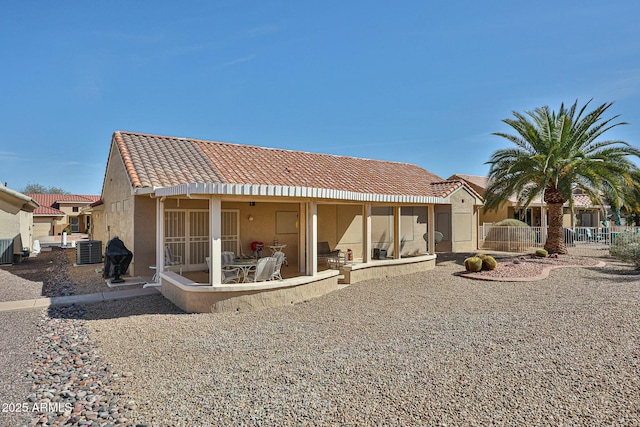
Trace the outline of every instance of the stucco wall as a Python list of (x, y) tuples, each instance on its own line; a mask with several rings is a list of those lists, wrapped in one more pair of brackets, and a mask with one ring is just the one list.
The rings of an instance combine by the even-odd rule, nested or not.
[(148, 196), (137, 196), (133, 199), (134, 221), (134, 233), (135, 239), (131, 249), (134, 254), (134, 268), (135, 274), (144, 276), (150, 273), (149, 266), (156, 264), (156, 225), (157, 221), (156, 214), (156, 200)]
[(19, 254), (22, 252), (23, 246), (32, 250), (32, 241), (31, 228), (32, 214), (23, 211), (13, 214), (0, 210), (0, 239), (14, 239), (14, 253)]
[[(299, 240), (299, 213), (300, 207), (299, 203), (270, 202), (258, 201), (251, 207), (249, 200), (241, 202), (222, 202), (222, 209), (233, 209), (239, 211), (239, 229), (242, 242), (242, 250), (245, 255), (252, 255), (251, 243), (255, 241), (262, 241), (266, 246), (273, 245), (275, 238), (280, 245), (288, 245), (283, 250), (290, 266), (298, 266)], [(289, 226), (285, 233), (277, 233), (276, 216), (278, 212), (284, 214), (278, 214), (280, 218), (287, 217), (291, 219), (298, 218), (298, 224), (297, 230), (294, 224), (284, 224)], [(270, 255), (270, 250), (265, 247), (263, 255)], [(253, 219), (249, 220), (250, 215)], [(298, 231), (293, 233), (294, 229)]]
[[(122, 240), (126, 247), (133, 251), (134, 245), (134, 216), (132, 188), (123, 163), (118, 151), (112, 146), (104, 182), (102, 198), (104, 203), (104, 217), (100, 224), (102, 231), (96, 226), (94, 230), (94, 236), (102, 241), (103, 248), (103, 252), (108, 241), (116, 235)], [(136, 274), (136, 252), (130, 266), (130, 274)]]
[(483, 225), (485, 223), (494, 223), (509, 218), (514, 217), (509, 215), (508, 207), (505, 205), (497, 210), (493, 210), (485, 212), (483, 208), (480, 208), (480, 225)]
[[(318, 208), (318, 241), (328, 241), (331, 249), (339, 249), (345, 252), (349, 249), (353, 250), (355, 258), (363, 258), (363, 226), (362, 205), (338, 204), (320, 204)], [(426, 252), (426, 242), (423, 237), (427, 230), (427, 206), (406, 206), (401, 209), (400, 229), (401, 233), (401, 256), (412, 255)], [(373, 206), (372, 211), (371, 230), (372, 248), (387, 249), (387, 257), (394, 257), (394, 225), (393, 208), (389, 206)]]

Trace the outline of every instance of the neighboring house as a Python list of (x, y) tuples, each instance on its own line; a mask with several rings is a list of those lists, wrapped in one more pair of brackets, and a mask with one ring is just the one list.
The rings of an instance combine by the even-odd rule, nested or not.
[(94, 202), (100, 200), (100, 196), (94, 195), (52, 194), (29, 194), (27, 195), (37, 201), (40, 206), (33, 214), (33, 231), (34, 239), (38, 239), (46, 236), (56, 236), (61, 234), (66, 230), (72, 233), (88, 233), (91, 227), (91, 212), (85, 210)]
[[(534, 199), (526, 210), (517, 207), (517, 199), (513, 195), (507, 204), (496, 210), (488, 211), (480, 210), (480, 225), (487, 223), (494, 223), (507, 218), (517, 218), (532, 226), (542, 226), (546, 224), (546, 205), (540, 197)], [(575, 189), (573, 196), (573, 213), (569, 207), (569, 203), (565, 203), (563, 223), (565, 227), (573, 228), (577, 226), (584, 227), (598, 227), (604, 219), (609, 206), (594, 205), (588, 195), (583, 193), (581, 189)], [(489, 184), (487, 177), (461, 174), (456, 174), (448, 178), (454, 180), (462, 180), (483, 196)]]
[[(317, 242), (328, 242), (331, 249), (350, 250), (359, 265), (345, 267), (346, 280), (360, 280), (372, 271), (368, 267), (426, 261), (432, 269), (435, 263), (434, 251), (433, 233), (440, 230), (445, 237), (437, 250), (471, 251), (476, 249), (477, 211), (482, 202), (480, 196), (462, 181), (447, 181), (415, 165), (410, 164), (227, 143), (123, 132), (113, 133), (102, 193), (102, 203), (93, 208), (94, 221), (93, 238), (105, 242), (117, 235), (134, 254), (131, 274), (148, 275), (151, 267), (159, 266), (161, 280), (172, 276), (163, 274), (167, 246), (181, 261), (183, 271), (207, 270), (206, 259), (211, 254), (211, 272), (220, 271), (220, 251), (232, 251), (238, 255), (253, 255), (252, 242), (284, 245), (289, 267), (303, 276), (319, 277)], [(210, 273), (209, 283), (214, 286), (221, 281), (219, 274)], [(372, 260), (384, 250), (388, 259), (384, 261)]]
[(23, 254), (23, 250), (32, 251), (32, 219), (33, 211), (39, 207), (38, 203), (30, 197), (6, 187), (0, 184), (0, 263), (12, 263), (15, 255), (19, 256)]

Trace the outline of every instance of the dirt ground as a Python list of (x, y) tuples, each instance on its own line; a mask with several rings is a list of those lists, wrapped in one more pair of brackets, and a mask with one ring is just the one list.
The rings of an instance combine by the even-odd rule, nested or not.
[(54, 248), (48, 251), (44, 251), (36, 256), (31, 256), (22, 262), (11, 265), (2, 266), (3, 269), (15, 275), (31, 281), (44, 283), (42, 295), (50, 297), (114, 291), (118, 290), (139, 288), (143, 285), (135, 285), (123, 287), (109, 287), (101, 276), (102, 264), (75, 266), (77, 252), (73, 249)]

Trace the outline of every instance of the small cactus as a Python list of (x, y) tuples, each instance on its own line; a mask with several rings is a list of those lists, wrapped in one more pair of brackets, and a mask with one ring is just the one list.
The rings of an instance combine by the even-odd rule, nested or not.
[(494, 257), (490, 256), (485, 256), (483, 260), (483, 269), (488, 270), (493, 270), (497, 267), (498, 263), (496, 259)]
[(474, 256), (484, 260), (485, 256), (486, 257), (488, 256), (482, 253), (479, 253)]
[(466, 259), (465, 259), (464, 263), (466, 271), (474, 272), (478, 272), (482, 269), (483, 263), (482, 259), (474, 256), (475, 257), (470, 257)]
[(544, 249), (537, 249), (535, 253), (536, 256), (539, 257), (546, 257), (548, 256), (548, 252)]

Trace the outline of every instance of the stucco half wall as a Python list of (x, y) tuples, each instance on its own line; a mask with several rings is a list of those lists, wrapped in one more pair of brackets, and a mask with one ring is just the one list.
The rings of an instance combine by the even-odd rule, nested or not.
[(190, 313), (208, 313), (258, 310), (283, 306), (298, 303), (327, 294), (338, 289), (338, 271), (334, 270), (319, 272), (317, 276), (304, 276), (278, 281), (211, 286), (204, 284), (197, 284), (173, 272), (167, 272), (161, 273), (161, 292), (164, 296), (181, 309)]
[(340, 270), (344, 277), (343, 282), (348, 284), (352, 284), (366, 280), (388, 277), (393, 277), (431, 270), (435, 268), (436, 260), (436, 255), (422, 255), (420, 256), (410, 257), (398, 259), (378, 260), (367, 263), (359, 263), (342, 266)]

